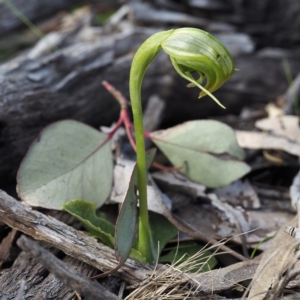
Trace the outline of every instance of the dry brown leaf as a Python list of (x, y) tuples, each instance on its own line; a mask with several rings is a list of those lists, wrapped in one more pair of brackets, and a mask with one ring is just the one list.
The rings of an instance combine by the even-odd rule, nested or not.
[(246, 280), (252, 279), (259, 264), (259, 260), (250, 260), (246, 261), (240, 262), (221, 269), (212, 270), (212, 271), (200, 274), (197, 277), (198, 282), (205, 282), (205, 286), (202, 289), (203, 292), (208, 292), (213, 290), (215, 292), (220, 292), (232, 289), (240, 283)]
[(240, 146), (244, 148), (253, 149), (276, 149), (285, 151), (296, 156), (300, 156), (300, 137), (299, 118), (294, 116), (281, 116), (283, 117), (263, 119), (256, 122), (256, 127), (267, 132), (236, 131), (236, 137)]
[(288, 116), (284, 116), (276, 118), (269, 118), (258, 120), (255, 124), (256, 127), (262, 130), (266, 131), (275, 135), (284, 137), (292, 141), (299, 142), (300, 142), (300, 137), (299, 118), (295, 116), (287, 115)]
[(194, 199), (198, 197), (206, 197), (206, 196), (205, 192), (206, 188), (205, 186), (199, 183), (192, 181), (177, 171), (167, 172), (169, 171), (159, 171), (154, 173), (153, 172), (152, 176), (159, 184), (159, 185), (164, 187), (165, 189), (172, 190), (175, 192), (179, 192), (190, 196)]
[(247, 179), (245, 180), (238, 180), (234, 182), (228, 186), (216, 189), (215, 188), (213, 192), (218, 196), (218, 198), (222, 201), (230, 204), (234, 206), (240, 206), (244, 208), (257, 209), (261, 207), (261, 203), (255, 190)]
[(275, 118), (280, 117), (284, 115), (284, 113), (282, 109), (283, 108), (280, 108), (273, 103), (270, 103), (266, 105), (265, 109), (268, 114), (268, 117), (271, 118)]
[[(111, 192), (110, 199), (113, 202), (122, 203), (125, 195), (127, 191), (133, 168), (135, 164), (134, 162), (126, 159), (118, 158), (116, 165), (114, 169), (114, 184), (113, 188)], [(172, 204), (170, 200), (166, 198), (161, 197), (161, 195), (153, 185), (155, 183), (148, 183), (147, 187), (148, 203), (148, 209), (157, 213), (164, 215), (168, 214), (171, 209)]]
[(300, 143), (297, 143), (289, 141), (286, 138), (274, 136), (270, 134), (262, 132), (239, 131), (235, 131), (238, 143), (242, 148), (255, 149), (279, 149), (287, 152), (293, 155), (300, 156)]
[(291, 260), (294, 256), (294, 250), (297, 244), (299, 246), (299, 242), (289, 236), (284, 231), (287, 225), (292, 226), (297, 226), (298, 217), (295, 217), (294, 219), (280, 229), (275, 237), (272, 241), (271, 245), (264, 253), (262, 257), (259, 265), (256, 271), (250, 286), (250, 290), (249, 295), (247, 299), (256, 300), (263, 300), (267, 293), (270, 288), (279, 280), (279, 276), (286, 270)]

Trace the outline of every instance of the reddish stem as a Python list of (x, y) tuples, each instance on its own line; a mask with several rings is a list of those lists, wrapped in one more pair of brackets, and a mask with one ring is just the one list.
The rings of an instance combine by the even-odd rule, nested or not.
[[(136, 151), (136, 145), (132, 132), (133, 129), (134, 131), (134, 126), (129, 117), (128, 111), (128, 107), (129, 101), (116, 89), (110, 84), (106, 81), (101, 82), (105, 88), (111, 93), (121, 106), (120, 115), (118, 120), (116, 124), (113, 128), (108, 135), (108, 138), (103, 142), (105, 143), (110, 139), (112, 138), (115, 133), (122, 124), (124, 124), (127, 135), (130, 143), (135, 151)], [(160, 164), (156, 162), (152, 162), (152, 166), (157, 168), (158, 169), (166, 171), (172, 171), (181, 169), (183, 167), (168, 167)], [(149, 132), (145, 131), (144, 136), (148, 139), (153, 140)]]
[(136, 152), (136, 144), (132, 134), (132, 130), (134, 127), (130, 120), (127, 109), (122, 109), (120, 113), (121, 117), (123, 120), (125, 127), (128, 138), (135, 152)]

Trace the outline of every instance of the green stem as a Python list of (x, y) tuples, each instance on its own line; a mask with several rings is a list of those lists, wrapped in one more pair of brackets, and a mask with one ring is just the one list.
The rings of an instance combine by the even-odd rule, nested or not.
[(153, 259), (151, 247), (151, 236), (149, 222), (147, 200), (147, 171), (143, 124), (142, 113), (141, 88), (144, 75), (148, 67), (157, 54), (161, 49), (160, 42), (166, 38), (172, 31), (156, 33), (143, 43), (136, 53), (131, 66), (129, 87), (130, 89), (130, 96), (134, 122), (136, 138), (137, 167), (138, 173), (139, 210), (139, 226), (138, 249), (150, 264)]
[(138, 249), (147, 260), (150, 264), (152, 261), (152, 257), (150, 237), (150, 230), (148, 214), (147, 197), (147, 173), (146, 158), (145, 149), (144, 134), (142, 114), (142, 109), (141, 102), (137, 101), (136, 103), (132, 102), (132, 107), (133, 113), (136, 138), (137, 167), (138, 173), (138, 181), (139, 203), (139, 228)]

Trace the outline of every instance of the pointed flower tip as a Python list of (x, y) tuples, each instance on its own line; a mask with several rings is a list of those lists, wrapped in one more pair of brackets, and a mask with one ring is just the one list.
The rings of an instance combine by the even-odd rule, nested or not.
[(226, 109), (226, 108), (218, 99), (211, 95), (206, 93), (203, 91), (201, 92), (200, 93), (198, 99), (199, 99), (207, 95), (215, 101), (221, 108)]

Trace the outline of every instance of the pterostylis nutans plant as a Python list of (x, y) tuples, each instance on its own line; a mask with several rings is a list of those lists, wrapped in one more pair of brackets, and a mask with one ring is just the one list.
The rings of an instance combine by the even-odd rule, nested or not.
[[(158, 258), (166, 243), (176, 235), (178, 229), (159, 213), (155, 216), (148, 212), (147, 193), (147, 169), (151, 164), (155, 155), (155, 149), (145, 152), (144, 136), (151, 139), (154, 143), (166, 156), (174, 167), (191, 180), (212, 188), (225, 186), (249, 172), (249, 167), (241, 161), (245, 153), (238, 145), (233, 131), (229, 126), (213, 120), (199, 120), (183, 123), (179, 129), (175, 127), (167, 129), (168, 134), (157, 132), (144, 132), (142, 118), (141, 89), (143, 78), (148, 67), (162, 49), (168, 54), (176, 71), (188, 81), (188, 87), (198, 87), (200, 91), (199, 98), (208, 95), (222, 107), (221, 103), (211, 94), (230, 78), (234, 71), (233, 59), (227, 49), (217, 40), (208, 33), (198, 29), (184, 28), (156, 33), (147, 39), (137, 51), (133, 60), (130, 75), (130, 93), (134, 124), (130, 120), (127, 108), (127, 100), (107, 82), (102, 83), (120, 103), (120, 116), (115, 126), (106, 134), (79, 122), (72, 120), (58, 121), (44, 128), (29, 149), (19, 169), (17, 190), (21, 199), (30, 205), (52, 209), (64, 209), (79, 219), (90, 232), (94, 236), (110, 247), (114, 247), (118, 264), (116, 268), (103, 274), (112, 273), (122, 266), (129, 256), (140, 261), (151, 263)], [(122, 197), (123, 203), (115, 226), (105, 216), (96, 212), (111, 196), (114, 166), (109, 142), (118, 128), (124, 125), (130, 142), (137, 153), (137, 162), (132, 171), (128, 186)], [(136, 238), (137, 218), (138, 220), (138, 233)], [(222, 154), (227, 154), (226, 159), (222, 159)], [(137, 207), (137, 195), (139, 202), (139, 211)], [(185, 138), (180, 135), (183, 129)], [(153, 165), (160, 166), (155, 161)]]
[[(183, 28), (178, 29), (160, 32), (153, 35), (144, 42), (137, 51), (134, 57), (131, 68), (130, 77), (130, 96), (134, 122), (136, 142), (138, 180), (139, 210), (139, 222), (138, 249), (148, 262), (152, 262), (153, 258), (151, 251), (151, 236), (148, 217), (147, 198), (147, 174), (144, 135), (142, 116), (141, 88), (144, 75), (147, 69), (158, 53), (162, 50), (168, 54), (175, 69), (179, 75), (189, 81), (188, 87), (198, 87), (200, 90), (199, 98), (208, 95), (223, 108), (225, 107), (211, 94), (228, 80), (232, 75), (234, 71), (234, 64), (231, 55), (222, 43), (208, 33), (199, 29), (191, 28)], [(205, 86), (200, 85), (206, 79)], [(200, 77), (195, 79), (195, 75)]]

